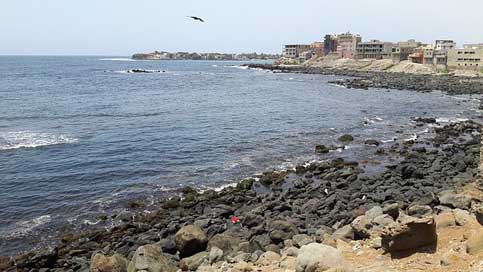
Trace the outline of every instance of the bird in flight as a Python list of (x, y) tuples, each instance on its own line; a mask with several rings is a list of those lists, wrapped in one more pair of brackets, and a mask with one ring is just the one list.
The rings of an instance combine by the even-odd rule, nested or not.
[(205, 22), (203, 19), (195, 16), (186, 16), (193, 19), (194, 20), (196, 20), (201, 22)]

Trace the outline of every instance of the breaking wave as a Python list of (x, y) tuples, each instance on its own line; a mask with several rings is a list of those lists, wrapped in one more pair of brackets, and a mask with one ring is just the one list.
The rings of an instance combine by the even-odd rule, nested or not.
[(51, 220), (51, 216), (49, 215), (43, 215), (33, 219), (19, 222), (15, 224), (15, 228), (13, 230), (6, 232), (8, 233), (4, 236), (11, 238), (22, 237), (28, 234), (36, 228), (42, 225), (49, 223)]
[(77, 143), (78, 139), (65, 135), (57, 135), (46, 133), (36, 133), (28, 131), (19, 131), (17, 132), (0, 132), (0, 151), (11, 150), (23, 148), (33, 148), (45, 146), (64, 144)]

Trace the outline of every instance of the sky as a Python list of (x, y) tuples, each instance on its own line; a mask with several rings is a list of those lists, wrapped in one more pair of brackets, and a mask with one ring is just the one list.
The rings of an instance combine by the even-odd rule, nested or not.
[[(363, 40), (376, 39), (395, 42), (412, 38), (428, 43), (438, 39), (454, 39), (458, 44), (483, 42), (483, 0), (295, 0), (245, 0), (241, 1), (227, 0), (35, 0), (2, 0), (0, 7), (0, 55), (95, 55), (128, 56), (136, 52), (167, 51), (216, 52), (234, 53), (249, 52), (280, 53), (283, 44), (321, 41), (326, 33), (340, 33), (349, 31), (363, 35)], [(206, 23), (190, 20), (188, 14), (204, 18)]]

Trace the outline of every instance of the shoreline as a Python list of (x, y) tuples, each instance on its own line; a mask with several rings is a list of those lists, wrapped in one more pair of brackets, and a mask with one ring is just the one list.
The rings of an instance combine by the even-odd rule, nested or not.
[(377, 88), (403, 90), (407, 90), (423, 92), (428, 92), (436, 90), (444, 92), (450, 95), (471, 94), (483, 94), (483, 78), (477, 77), (469, 77), (441, 74), (442, 75), (420, 74), (416, 74), (397, 72), (371, 71), (365, 71), (353, 69), (342, 69), (297, 65), (248, 64), (243, 65), (252, 69), (258, 69), (267, 70), (278, 73), (299, 73), (329, 75), (351, 77), (347, 79), (342, 79), (329, 82), (330, 83), (348, 88), (361, 89)]
[[(189, 187), (182, 189), (182, 197), (173, 196), (159, 203), (160, 209), (149, 214), (136, 214), (122, 225), (109, 230), (95, 229), (82, 233), (65, 233), (56, 249), (42, 250), (15, 257), (14, 268), (24, 272), (34, 268), (88, 268), (91, 255), (100, 251), (107, 255), (118, 253), (129, 260), (138, 247), (148, 244), (158, 244), (173, 262), (180, 261), (174, 242), (174, 235), (183, 225), (192, 224), (200, 226), (206, 234), (209, 241), (228, 234), (236, 237), (234, 247), (260, 239), (264, 241), (256, 250), (266, 251), (268, 247), (282, 249), (283, 241), (271, 237), (270, 223), (277, 219), (284, 221), (283, 225), (289, 225), (300, 233), (313, 236), (320, 228), (336, 232), (354, 220), (359, 212), (377, 206), (398, 203), (400, 209), (405, 210), (416, 202), (434, 207), (438, 204), (437, 194), (445, 190), (463, 186), (473, 181), (478, 174), (480, 143), (479, 139), (480, 125), (472, 121), (454, 122), (440, 128), (432, 118), (422, 118), (416, 121), (420, 127), (427, 127), (434, 137), (383, 143), (377, 139), (367, 144), (367, 148), (382, 156), (381, 160), (391, 162), (384, 171), (366, 175), (363, 166), (378, 162), (348, 161), (338, 158), (296, 166), (294, 170), (265, 172), (256, 179), (245, 179), (233, 187), (227, 187), (220, 191), (210, 190), (200, 193)], [(463, 164), (451, 158), (455, 153), (462, 158)], [(240, 219), (240, 224), (233, 224), (230, 220), (234, 216)], [(426, 161), (441, 163), (434, 169)], [(323, 146), (318, 146), (317, 151), (325, 153)], [(8, 258), (3, 262), (13, 264)], [(379, 187), (390, 191), (379, 191)]]

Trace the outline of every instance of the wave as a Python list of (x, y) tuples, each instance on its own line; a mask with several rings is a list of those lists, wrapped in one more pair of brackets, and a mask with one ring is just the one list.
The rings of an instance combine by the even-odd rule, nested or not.
[(140, 69), (131, 69), (127, 70), (122, 70), (114, 71), (114, 73), (127, 74), (145, 74), (162, 73), (166, 73), (166, 71), (164, 70), (158, 70)]
[(63, 144), (77, 143), (78, 139), (63, 134), (57, 135), (46, 133), (36, 133), (28, 131), (19, 131), (17, 132), (0, 132), (0, 151), (11, 150), (23, 148), (33, 148), (47, 146)]
[(16, 238), (25, 236), (36, 228), (42, 225), (49, 223), (51, 220), (51, 216), (49, 215), (43, 215), (33, 219), (19, 222), (16, 223), (13, 230), (7, 232), (5, 236), (5, 237), (12, 238)]
[(102, 58), (98, 60), (103, 61), (138, 61), (130, 58), (129, 58)]

